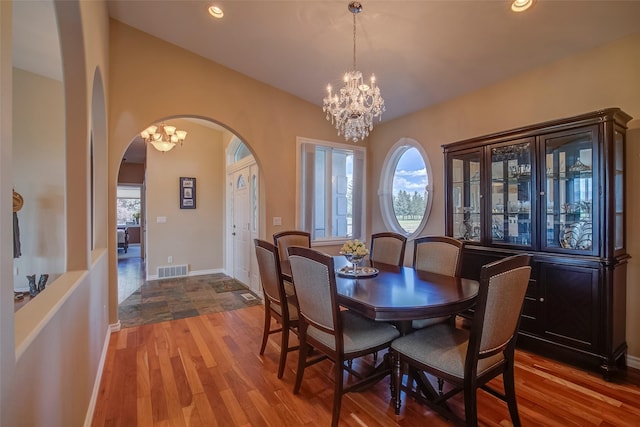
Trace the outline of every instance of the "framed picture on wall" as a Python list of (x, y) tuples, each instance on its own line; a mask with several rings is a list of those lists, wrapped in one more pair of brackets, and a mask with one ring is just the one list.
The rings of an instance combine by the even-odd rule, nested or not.
[(180, 177), (180, 209), (196, 209), (196, 178), (192, 177)]

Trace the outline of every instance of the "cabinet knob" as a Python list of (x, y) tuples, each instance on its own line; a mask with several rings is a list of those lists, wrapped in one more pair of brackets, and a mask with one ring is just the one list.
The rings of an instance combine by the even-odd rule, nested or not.
[(544, 190), (543, 192), (542, 190), (540, 193), (540, 196), (544, 196), (545, 194)]
[(544, 302), (544, 298), (540, 298), (539, 300), (540, 302)]

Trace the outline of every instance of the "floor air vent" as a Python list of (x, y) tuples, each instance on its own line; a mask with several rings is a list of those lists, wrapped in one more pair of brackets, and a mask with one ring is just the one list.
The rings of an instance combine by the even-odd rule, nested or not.
[(256, 297), (250, 293), (244, 293), (240, 295), (245, 299), (245, 300), (250, 301), (256, 300)]
[(171, 266), (166, 266), (158, 267), (158, 279), (164, 278), (183, 277), (188, 276), (188, 265), (173, 265)]

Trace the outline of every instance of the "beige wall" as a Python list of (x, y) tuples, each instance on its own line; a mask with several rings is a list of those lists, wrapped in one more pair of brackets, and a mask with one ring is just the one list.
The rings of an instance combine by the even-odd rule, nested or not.
[(17, 192), (21, 194), (25, 202), (23, 207), (18, 213), (22, 257), (14, 259), (14, 289), (29, 290), (26, 275), (36, 274), (36, 281), (43, 272), (50, 275), (50, 283), (65, 270), (65, 218), (64, 214), (65, 202), (64, 110), (63, 87), (61, 82), (13, 68), (13, 166), (14, 186)]
[[(107, 80), (107, 16), (105, 3), (70, 1), (52, 3), (63, 29), (60, 33), (60, 43), (64, 65), (64, 84), (56, 89), (53, 103), (41, 93), (39, 103), (31, 107), (32, 111), (23, 113), (22, 94), (13, 90), (12, 53), (12, 2), (0, 1), (0, 194), (0, 286), (5, 297), (13, 292), (11, 231), (11, 190), (16, 176), (40, 173), (52, 181), (56, 220), (62, 223), (59, 252), (65, 272), (41, 294), (14, 314), (13, 303), (10, 298), (0, 298), (0, 426), (76, 426), (84, 424), (101, 370), (102, 356), (108, 334), (108, 254), (105, 247), (106, 217), (95, 212), (106, 212), (106, 191), (101, 191), (101, 184), (106, 182), (106, 107), (102, 79)], [(56, 153), (51, 152), (41, 137), (50, 133), (64, 136), (64, 144), (56, 146)], [(91, 182), (89, 162), (92, 126), (94, 149), (94, 199), (89, 198)], [(61, 121), (44, 131), (45, 119), (35, 114), (49, 108), (48, 114)], [(40, 210), (35, 216), (48, 214), (49, 202), (36, 204)], [(50, 196), (47, 188), (33, 191), (33, 197)], [(38, 144), (25, 140), (37, 136), (32, 133), (39, 130)], [(25, 222), (23, 232), (28, 240), (29, 224)], [(33, 129), (20, 129), (28, 119)], [(16, 84), (20, 85), (23, 77), (18, 71)], [(37, 148), (36, 152), (22, 152), (27, 148)], [(93, 251), (92, 236), (97, 245)], [(55, 172), (55, 177), (49, 177), (48, 172)], [(59, 220), (59, 208), (64, 214)]]
[(640, 215), (640, 193), (636, 188), (640, 178), (639, 166), (640, 152), (640, 34), (606, 46), (564, 59), (500, 83), (384, 124), (375, 129), (369, 141), (370, 153), (369, 200), (374, 201), (370, 209), (372, 230), (378, 231), (384, 228), (376, 195), (378, 190), (379, 174), (388, 149), (402, 137), (413, 138), (422, 144), (430, 160), (433, 172), (434, 201), (430, 217), (423, 235), (444, 233), (443, 157), (441, 145), (464, 139), (541, 122), (575, 115), (609, 107), (619, 107), (635, 118), (630, 124), (627, 147), (628, 193), (627, 249), (631, 256), (627, 280), (627, 337), (631, 362), (640, 366), (640, 312), (637, 308), (640, 302), (640, 226), (634, 219)]
[[(188, 264), (190, 274), (196, 274), (223, 270), (223, 237), (224, 211), (223, 206), (225, 181), (223, 133), (190, 121), (174, 119), (167, 122), (189, 133), (184, 144), (166, 153), (159, 152), (148, 145), (146, 199), (147, 277), (157, 277), (157, 266), (169, 266), (168, 256), (172, 257), (172, 265)], [(196, 177), (196, 209), (180, 209), (179, 202), (179, 177)], [(158, 217), (166, 218), (166, 222), (162, 223), (157, 222)]]

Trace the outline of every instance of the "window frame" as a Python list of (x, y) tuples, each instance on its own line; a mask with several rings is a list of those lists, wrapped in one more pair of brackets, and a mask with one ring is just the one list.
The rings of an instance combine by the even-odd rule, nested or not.
[[(366, 147), (354, 145), (320, 140), (302, 137), (297, 137), (296, 144), (296, 229), (305, 230), (311, 232), (311, 241), (313, 246), (329, 246), (341, 244), (350, 239), (357, 238), (362, 240), (366, 234), (366, 213), (367, 151)], [(360, 204), (355, 203), (357, 196), (353, 195), (352, 215), (356, 212), (360, 211), (359, 231), (352, 229), (352, 234), (345, 237), (328, 237), (316, 238), (314, 230), (306, 228), (312, 228), (314, 207), (311, 200), (307, 200), (304, 188), (312, 184), (307, 183), (303, 175), (306, 163), (306, 154), (305, 145), (316, 147), (320, 147), (332, 150), (338, 150), (351, 151), (353, 155), (354, 181), (358, 179), (355, 171), (356, 163), (361, 164), (360, 180), (362, 180), (359, 200)], [(311, 218), (307, 218), (307, 210), (311, 216)], [(326, 197), (331, 198), (329, 192)], [(352, 221), (352, 228), (356, 222)], [(334, 223), (330, 219), (328, 223)], [(327, 203), (331, 203), (330, 199)]]
[[(433, 176), (431, 167), (428, 156), (422, 146), (415, 140), (411, 138), (403, 137), (396, 142), (390, 149), (383, 163), (379, 186), (378, 195), (382, 219), (386, 229), (404, 235), (409, 239), (413, 239), (421, 234), (425, 227), (429, 218), (433, 202)], [(424, 215), (420, 223), (414, 232), (410, 233), (405, 230), (400, 224), (395, 213), (393, 205), (393, 182), (398, 162), (409, 148), (415, 148), (421, 156), (425, 165), (427, 177), (427, 184), (426, 188), (427, 196), (426, 205)]]

